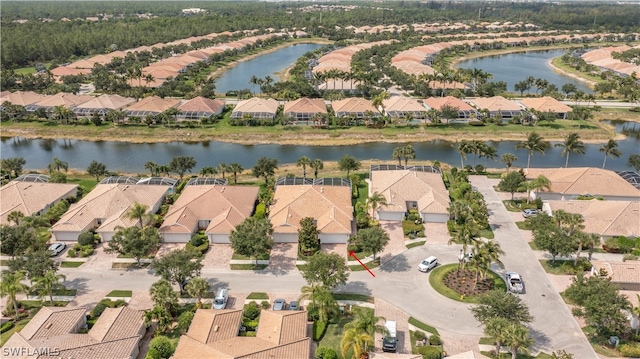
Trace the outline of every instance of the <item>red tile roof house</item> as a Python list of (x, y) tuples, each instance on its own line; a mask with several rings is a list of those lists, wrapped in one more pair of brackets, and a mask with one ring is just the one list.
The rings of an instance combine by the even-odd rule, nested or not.
[(378, 206), (375, 217), (381, 220), (402, 220), (407, 212), (412, 209), (417, 209), (424, 222), (446, 223), (449, 219), (449, 212), (450, 198), (440, 173), (413, 169), (393, 169), (397, 166), (390, 166), (391, 170), (377, 169), (373, 165), (370, 175), (369, 195), (376, 192), (380, 193), (386, 198), (387, 206)]
[(243, 119), (246, 114), (253, 119), (274, 119), (279, 107), (279, 102), (273, 99), (266, 99), (255, 97), (245, 100), (239, 101), (235, 107), (231, 115), (231, 119)]
[(393, 96), (388, 99), (383, 100), (383, 106), (384, 111), (388, 116), (396, 121), (406, 119), (409, 115), (411, 119), (420, 120), (424, 120), (426, 117), (427, 109), (415, 99), (402, 96)]
[(274, 229), (273, 238), (276, 243), (298, 243), (298, 229), (301, 220), (306, 217), (313, 217), (316, 221), (321, 244), (336, 243), (346, 244), (348, 240), (355, 232), (355, 223), (353, 215), (353, 207), (351, 203), (351, 190), (350, 181), (344, 181), (342, 186), (338, 183), (334, 185), (329, 184), (330, 179), (321, 179), (313, 180), (314, 184), (294, 184), (303, 182), (301, 178), (279, 179), (276, 184), (273, 203), (270, 207), (269, 217)]
[(124, 109), (128, 117), (144, 117), (148, 115), (156, 115), (165, 111), (171, 108), (176, 107), (180, 104), (180, 99), (162, 98), (155, 96), (149, 96), (137, 102), (132, 103), (126, 107)]
[(172, 357), (174, 359), (211, 358), (222, 359), (266, 359), (270, 358), (279, 359), (305, 359), (310, 358), (311, 350), (311, 340), (307, 335), (307, 311), (280, 311), (262, 310), (259, 321), (259, 325), (255, 337), (239, 336), (240, 328), (242, 324), (242, 310), (222, 310), (198, 309), (186, 334), (180, 337), (176, 350)]
[(64, 199), (77, 196), (78, 185), (74, 184), (39, 182), (33, 182), (21, 181), (19, 176), (18, 179), (11, 181), (0, 188), (0, 225), (10, 225), (12, 224), (7, 218), (10, 213), (16, 211), (20, 212), (26, 216), (37, 215), (42, 215), (46, 213), (48, 209)]
[[(463, 119), (474, 118), (478, 118), (478, 113), (472, 106), (458, 98), (450, 96), (446, 96), (444, 97), (432, 97), (425, 99), (424, 103), (428, 109), (432, 108), (440, 111), (444, 106), (448, 106), (457, 109), (458, 113), (458, 118)], [(443, 121), (447, 122), (452, 119), (443, 119)]]
[(222, 113), (225, 106), (225, 99), (210, 99), (199, 96), (182, 103), (178, 108), (180, 112), (177, 117), (178, 122), (191, 121), (199, 121), (203, 118), (209, 119)]
[(640, 263), (633, 261), (615, 262), (591, 261), (592, 265), (591, 275), (599, 275), (602, 270), (606, 271), (607, 275), (611, 280), (611, 282), (617, 285), (621, 290), (636, 291), (640, 291)]
[(477, 109), (482, 110), (489, 110), (489, 117), (497, 117), (501, 119), (509, 119), (519, 115), (522, 113), (523, 109), (518, 103), (508, 100), (501, 96), (493, 96), (495, 97), (483, 98), (474, 98), (471, 102), (475, 105)]
[(640, 201), (640, 190), (636, 188), (613, 171), (598, 168), (588, 167), (581, 167), (577, 168), (531, 168), (525, 171), (526, 179), (534, 179), (541, 175), (543, 175), (551, 181), (551, 191), (545, 191), (531, 192), (532, 198), (540, 197), (543, 200), (566, 200), (575, 199), (580, 196), (588, 195), (601, 197), (605, 200), (628, 201)]
[(317, 99), (301, 98), (294, 101), (289, 101), (284, 104), (284, 115), (286, 123), (305, 124), (310, 124), (319, 125), (323, 118), (324, 118), (326, 122), (327, 108), (325, 102), (321, 99)]
[(118, 110), (136, 101), (135, 99), (116, 95), (104, 94), (100, 96), (79, 105), (73, 108), (73, 112), (78, 116), (89, 117), (96, 113), (103, 116), (107, 114), (111, 110)]
[(568, 114), (572, 112), (572, 108), (551, 97), (546, 96), (539, 98), (527, 98), (520, 100), (520, 103), (526, 107), (540, 112), (554, 113), (558, 119), (566, 119)]
[(365, 119), (369, 119), (369, 117), (373, 117), (377, 118), (382, 117), (380, 113), (373, 105), (371, 101), (361, 98), (354, 97), (332, 102), (331, 105), (334, 111), (336, 117), (342, 118)]
[(130, 208), (139, 203), (148, 207), (148, 214), (156, 214), (171, 186), (165, 185), (143, 185), (116, 183), (110, 184), (99, 184), (77, 203), (73, 204), (70, 208), (50, 230), (55, 241), (77, 241), (78, 236), (83, 232), (95, 229), (100, 236), (102, 241), (109, 241), (116, 231), (116, 227), (129, 227), (139, 225), (139, 220), (130, 218), (126, 215)]
[(185, 243), (189, 241), (193, 233), (203, 228), (211, 243), (231, 243), (229, 237), (231, 231), (253, 213), (258, 194), (259, 187), (251, 186), (203, 185), (187, 185), (175, 203), (170, 208), (159, 230), (165, 242), (176, 242)]
[(43, 307), (38, 312), (21, 331), (13, 334), (2, 348), (2, 358), (38, 358), (42, 359), (65, 358), (120, 359), (134, 358), (138, 355), (140, 340), (146, 331), (142, 312), (125, 307), (107, 308), (87, 334), (79, 334), (80, 329), (86, 325), (86, 307)]

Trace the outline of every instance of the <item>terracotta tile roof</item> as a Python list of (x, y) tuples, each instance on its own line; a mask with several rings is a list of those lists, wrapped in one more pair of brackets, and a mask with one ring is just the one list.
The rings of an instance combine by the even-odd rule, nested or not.
[(9, 225), (7, 218), (8, 214), (14, 211), (18, 211), (28, 216), (35, 214), (40, 211), (47, 209), (55, 202), (61, 199), (76, 195), (78, 186), (74, 184), (56, 183), (22, 182), (23, 181), (11, 181), (0, 188), (0, 197), (2, 200), (0, 203), (0, 224)]
[(50, 70), (51, 74), (57, 77), (73, 75), (86, 75), (91, 73), (91, 69), (78, 69), (61, 66)]
[(178, 107), (179, 110), (185, 112), (205, 112), (213, 114), (220, 113), (225, 105), (225, 100), (221, 99), (210, 99), (199, 96), (185, 102)]
[(425, 99), (425, 103), (431, 108), (439, 110), (444, 106), (448, 106), (458, 108), (458, 111), (473, 111), (474, 109), (472, 106), (465, 102), (460, 99), (450, 96), (444, 97), (432, 97)]
[[(130, 359), (137, 349), (140, 337), (136, 336), (137, 337), (125, 338), (107, 342), (88, 344), (67, 349), (61, 350), (59, 356), (41, 356), (37, 359), (75, 358), (109, 359)], [(86, 334), (78, 334), (81, 335), (86, 336)]]
[(590, 201), (582, 200), (548, 201), (548, 205), (551, 211), (562, 210), (571, 213), (581, 214), (584, 218), (585, 232), (598, 234), (602, 236), (617, 236), (640, 237), (640, 202), (620, 201), (600, 201), (595, 199)]
[(355, 98), (345, 98), (347, 99), (332, 102), (331, 105), (336, 113), (340, 112), (347, 113), (363, 113), (369, 111), (376, 113), (380, 112), (372, 105), (371, 101), (361, 98), (353, 97)]
[(21, 91), (11, 92), (7, 91), (2, 94), (0, 100), (0, 104), (6, 101), (10, 102), (14, 105), (19, 105), (24, 106), (28, 105), (44, 100), (47, 96), (43, 95), (30, 91), (25, 92)]
[[(109, 223), (118, 220), (127, 226), (135, 225), (138, 221), (125, 218), (124, 213), (136, 203), (144, 204), (151, 210), (157, 203), (161, 202), (169, 187), (158, 185), (138, 185), (116, 184), (99, 184), (77, 203), (72, 206), (51, 229), (52, 232), (61, 231), (83, 231), (97, 219), (102, 219), (106, 229)], [(98, 231), (104, 230), (102, 226), (99, 226)]]
[(35, 339), (51, 337), (72, 333), (78, 323), (84, 320), (86, 313), (86, 308), (82, 307), (67, 308), (63, 307), (42, 307), (26, 326), (20, 332), (24, 339), (29, 341)]
[(640, 283), (640, 263), (634, 261), (616, 262), (590, 261), (595, 270), (599, 272), (602, 269), (606, 270), (613, 283)]
[(92, 96), (84, 95), (77, 95), (66, 93), (61, 92), (51, 96), (47, 97), (42, 100), (32, 104), (39, 107), (47, 107), (64, 106), (68, 108), (72, 108), (76, 106), (94, 99)]
[(311, 217), (317, 219), (317, 229), (324, 234), (331, 233), (352, 234), (353, 209), (351, 202), (351, 191), (349, 187), (341, 186), (283, 185), (276, 188), (274, 196), (274, 204), (270, 205), (269, 218), (273, 225), (275, 233), (296, 233), (301, 219)]
[(259, 326), (256, 335), (257, 337), (276, 344), (284, 344), (306, 338), (307, 313), (302, 311), (272, 311), (266, 310), (261, 313)]
[(406, 212), (407, 208), (406, 201), (416, 201), (418, 204), (418, 210), (422, 213), (430, 213), (447, 214), (450, 201), (448, 193), (444, 185), (441, 175), (434, 173), (405, 170), (395, 170), (391, 171), (371, 171), (371, 193), (377, 192), (384, 195), (387, 202), (387, 206), (380, 206), (379, 210), (384, 211), (395, 211)]
[(393, 66), (402, 71), (409, 74), (417, 76), (424, 74), (433, 74), (437, 72), (430, 66), (422, 64), (422, 63), (410, 61), (398, 61), (393, 63)]
[(232, 355), (227, 354), (215, 349), (210, 346), (190, 337), (187, 335), (180, 336), (180, 338), (172, 359), (184, 359), (205, 358), (228, 359), (235, 359)]
[(131, 98), (124, 97), (117, 95), (104, 94), (91, 100), (76, 106), (76, 108), (89, 109), (119, 109), (124, 107), (131, 103), (136, 101), (135, 99)]
[(160, 233), (191, 233), (197, 228), (198, 220), (211, 220), (206, 232), (213, 234), (227, 234), (250, 215), (253, 211), (259, 188), (251, 186), (195, 185), (193, 186), (186, 186), (175, 204), (171, 206), (160, 229)]
[(501, 96), (493, 96), (495, 97), (483, 98), (476, 98), (471, 101), (477, 108), (482, 109), (487, 109), (490, 111), (523, 111), (520, 105)]
[(235, 108), (234, 108), (233, 112), (252, 113), (269, 113), (275, 115), (278, 109), (279, 105), (278, 101), (271, 99), (266, 99), (254, 97), (246, 100), (239, 101)]
[(296, 358), (307, 358), (310, 356), (311, 338), (305, 338), (297, 341), (280, 345), (276, 347), (261, 350), (236, 357), (239, 359), (268, 359), (279, 358), (283, 359)]
[[(551, 192), (569, 195), (582, 195), (589, 194), (593, 195), (612, 196), (634, 197), (640, 199), (640, 191), (613, 171), (591, 167), (578, 167), (576, 168), (531, 168), (525, 171), (527, 178), (532, 179), (536, 178), (540, 175), (543, 175), (549, 179), (551, 183)], [(604, 182), (608, 185), (603, 186)]]
[(87, 334), (99, 342), (103, 342), (117, 340), (123, 338), (128, 338), (138, 336), (144, 326), (143, 312), (123, 306), (118, 308), (106, 308), (105, 310), (91, 329)]
[(383, 106), (385, 111), (389, 112), (393, 111), (402, 112), (426, 112), (427, 109), (415, 99), (403, 96), (393, 96), (388, 99), (383, 100)]
[(284, 106), (284, 114), (293, 113), (327, 113), (327, 108), (325, 102), (321, 99), (317, 99), (302, 98), (295, 100), (286, 102)]
[(146, 111), (158, 113), (162, 113), (170, 108), (175, 107), (180, 103), (180, 99), (164, 98), (165, 99), (155, 96), (149, 96), (137, 102), (131, 104), (124, 109), (127, 111)]
[(572, 111), (572, 108), (551, 97), (546, 96), (539, 98), (526, 98), (519, 101), (528, 108), (543, 112), (567, 113)]
[(326, 80), (326, 81), (318, 85), (318, 90), (334, 90), (347, 91), (355, 90), (361, 84), (358, 80), (329, 79)]
[(202, 309), (198, 309), (195, 314), (188, 331), (186, 335), (201, 343), (208, 344), (226, 339), (233, 338), (238, 336), (239, 329), (242, 318), (242, 310), (224, 310)]

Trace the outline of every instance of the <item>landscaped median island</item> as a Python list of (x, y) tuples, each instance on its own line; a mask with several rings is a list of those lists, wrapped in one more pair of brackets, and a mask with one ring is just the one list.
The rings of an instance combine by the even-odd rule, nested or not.
[(434, 290), (448, 298), (458, 301), (468, 303), (478, 303), (478, 296), (492, 290), (502, 290), (506, 291), (506, 285), (502, 277), (494, 272), (489, 270), (483, 276), (478, 269), (460, 269), (458, 264), (447, 264), (434, 268), (429, 275), (429, 283)]

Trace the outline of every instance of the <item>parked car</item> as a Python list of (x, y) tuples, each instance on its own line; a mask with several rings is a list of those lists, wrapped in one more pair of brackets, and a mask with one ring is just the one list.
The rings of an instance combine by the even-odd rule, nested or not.
[(286, 305), (286, 301), (283, 299), (279, 298), (274, 301), (273, 308), (274, 311), (279, 311), (284, 310)]
[(50, 256), (55, 256), (61, 253), (66, 248), (66, 244), (64, 243), (52, 243), (48, 248), (49, 253), (50, 251)]
[(225, 309), (228, 299), (228, 291), (226, 288), (222, 288), (220, 289), (219, 289), (214, 299), (213, 304), (213, 309)]
[(524, 291), (524, 284), (521, 277), (518, 273), (514, 272), (507, 272), (506, 275), (506, 279), (508, 291), (514, 293), (523, 293)]
[(536, 216), (539, 212), (537, 209), (527, 209), (523, 210), (522, 214), (524, 218), (527, 218)]
[(424, 259), (418, 266), (418, 270), (422, 272), (426, 272), (436, 267), (438, 263), (438, 259), (434, 256), (430, 256), (430, 257)]
[(298, 310), (300, 309), (297, 301), (291, 301), (289, 304), (289, 305), (288, 309), (291, 310)]

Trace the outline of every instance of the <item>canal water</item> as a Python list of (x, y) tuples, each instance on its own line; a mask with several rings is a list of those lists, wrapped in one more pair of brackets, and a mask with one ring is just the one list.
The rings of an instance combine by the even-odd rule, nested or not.
[[(569, 83), (576, 85), (577, 89), (589, 93), (594, 93), (585, 83), (559, 73), (555, 72), (549, 64), (549, 61), (566, 53), (566, 50), (559, 49), (557, 50), (531, 51), (491, 56), (476, 58), (461, 62), (456, 66), (468, 69), (477, 68), (493, 75), (493, 78), (489, 81), (503, 81), (507, 83), (507, 90), (511, 92), (515, 92), (514, 85), (530, 76), (537, 78), (542, 78), (557, 86), (559, 92), (564, 84)], [(535, 93), (537, 89), (533, 86), (530, 93)]]
[(223, 93), (234, 90), (250, 89), (252, 93), (260, 93), (259, 86), (250, 83), (250, 79), (254, 76), (263, 79), (267, 76), (271, 76), (276, 83), (279, 80), (275, 74), (294, 64), (296, 60), (304, 54), (326, 45), (310, 43), (303, 43), (290, 46), (271, 53), (259, 56), (250, 60), (240, 62), (235, 66), (224, 72), (224, 74), (216, 80), (216, 92)]

